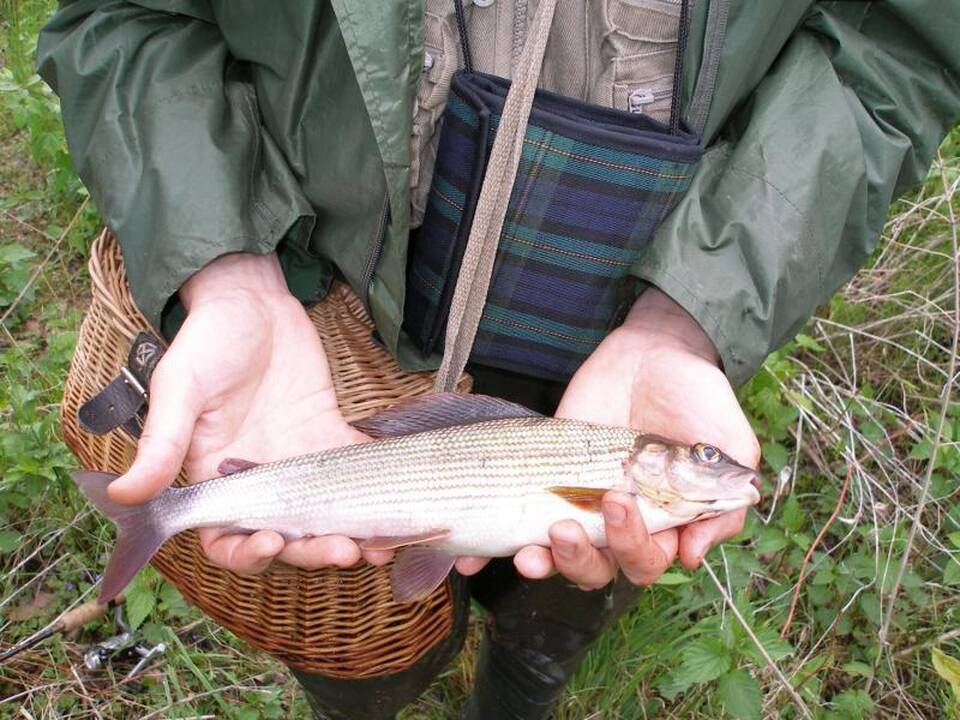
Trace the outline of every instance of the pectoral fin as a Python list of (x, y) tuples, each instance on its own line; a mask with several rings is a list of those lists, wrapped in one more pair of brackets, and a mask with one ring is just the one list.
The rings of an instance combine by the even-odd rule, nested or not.
[(218, 466), (217, 471), (222, 476), (229, 475), (257, 467), (260, 464), (243, 458), (225, 458)]
[(398, 603), (409, 603), (425, 599), (443, 582), (453, 567), (456, 557), (434, 548), (422, 546), (413, 546), (403, 550), (398, 554), (391, 573), (392, 588), (394, 601)]
[(553, 486), (546, 489), (550, 492), (560, 497), (580, 509), (590, 512), (601, 512), (601, 501), (608, 490), (588, 487), (568, 486)]
[(451, 532), (446, 529), (434, 529), (418, 534), (406, 536), (377, 536), (362, 540), (359, 544), (360, 548), (364, 550), (391, 550), (407, 546), (443, 539)]

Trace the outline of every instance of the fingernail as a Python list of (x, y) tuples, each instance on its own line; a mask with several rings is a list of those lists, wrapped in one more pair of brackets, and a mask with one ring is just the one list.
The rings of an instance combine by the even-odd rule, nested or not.
[(574, 558), (575, 554), (575, 545), (564, 543), (558, 543), (553, 546), (556, 552), (562, 559), (570, 560)]
[(608, 503), (603, 503), (603, 509), (606, 522), (610, 525), (617, 526), (621, 526), (624, 524), (626, 517), (626, 510), (620, 505), (616, 503)]

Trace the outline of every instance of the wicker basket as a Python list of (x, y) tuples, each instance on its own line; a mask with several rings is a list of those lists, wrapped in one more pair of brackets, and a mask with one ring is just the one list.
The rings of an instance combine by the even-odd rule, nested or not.
[[(211, 564), (202, 553), (196, 533), (188, 530), (167, 542), (153, 560), (155, 567), (195, 605), (244, 640), (297, 668), (339, 678), (362, 678), (397, 672), (410, 666), (451, 630), (453, 619), (450, 587), (447, 582), (421, 603), (400, 605), (392, 602), (388, 566), (380, 568), (363, 563), (348, 569), (301, 570), (278, 562), (258, 577), (241, 577)], [(135, 448), (133, 441), (119, 430), (100, 437), (81, 432), (75, 419), (78, 407), (107, 384), (118, 373), (134, 336), (148, 325), (131, 300), (118, 245), (106, 231), (94, 241), (89, 265), (93, 299), (80, 331), (77, 349), (66, 381), (61, 416), (64, 440), (84, 467), (120, 473), (131, 464)], [(342, 412), (349, 421), (368, 415), (400, 400), (430, 392), (433, 374), (406, 374), (371, 338), (372, 325), (361, 303), (344, 284), (335, 284), (329, 296), (309, 312), (327, 352)], [(469, 392), (470, 379), (463, 375), (458, 389)]]

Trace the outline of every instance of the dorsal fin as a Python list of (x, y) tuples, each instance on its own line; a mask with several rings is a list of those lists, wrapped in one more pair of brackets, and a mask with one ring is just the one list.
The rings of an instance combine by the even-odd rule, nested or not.
[(352, 422), (355, 428), (375, 438), (402, 436), (437, 429), (505, 418), (526, 417), (537, 417), (539, 414), (521, 405), (489, 396), (448, 392), (428, 395), (405, 401), (375, 415)]

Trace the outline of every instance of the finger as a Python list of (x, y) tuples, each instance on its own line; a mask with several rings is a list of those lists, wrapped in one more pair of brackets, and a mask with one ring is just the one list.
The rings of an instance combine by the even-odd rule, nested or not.
[(549, 548), (533, 545), (522, 548), (514, 557), (514, 564), (518, 572), (523, 576), (529, 579), (544, 579), (553, 575), (556, 571), (552, 553)]
[(699, 566), (704, 556), (713, 546), (738, 534), (743, 528), (746, 515), (746, 508), (739, 510), (725, 513), (716, 517), (696, 522), (684, 527), (680, 533), (679, 556), (684, 567), (692, 570)]
[[(668, 555), (658, 541), (653, 540), (645, 527), (639, 508), (630, 496), (622, 493), (610, 492), (605, 495), (602, 504), (608, 545), (625, 576), (634, 584), (644, 586), (655, 582), (672, 562), (674, 558), (673, 554)], [(664, 542), (669, 544), (669, 539), (665, 536)]]
[(758, 439), (744, 418), (744, 430), (731, 437), (727, 443), (725, 451), (730, 457), (747, 467), (755, 469), (759, 467), (762, 454)]
[(362, 550), (362, 557), (369, 563), (376, 566), (382, 566), (386, 564), (394, 557), (395, 553), (393, 550)]
[(468, 556), (458, 557), (455, 563), (455, 567), (461, 575), (469, 576), (477, 573), (489, 563), (490, 558), (484, 557)]
[(277, 532), (264, 530), (248, 535), (228, 533), (216, 528), (203, 528), (198, 531), (203, 550), (214, 563), (238, 574), (245, 575), (257, 574), (264, 571), (283, 549), (284, 540)]
[(177, 476), (186, 455), (200, 408), (200, 401), (197, 393), (190, 391), (188, 384), (164, 368), (162, 360), (150, 383), (150, 405), (134, 461), (126, 473), (111, 483), (108, 491), (111, 499), (122, 504), (135, 504), (145, 502), (170, 485)]
[(279, 559), (291, 565), (307, 569), (313, 569), (333, 565), (340, 567), (349, 567), (356, 564), (361, 559), (361, 552), (359, 547), (354, 541), (347, 537), (339, 535), (328, 535), (300, 539), (287, 543), (280, 554)]
[(602, 553), (590, 543), (589, 539), (579, 523), (569, 520), (554, 523), (549, 532), (554, 562), (559, 572), (583, 589), (596, 589), (604, 586), (612, 580), (616, 573), (616, 565), (610, 557)]
[(677, 528), (670, 528), (650, 535), (651, 541), (657, 544), (669, 561), (668, 567), (677, 559), (679, 544), (679, 532)]

